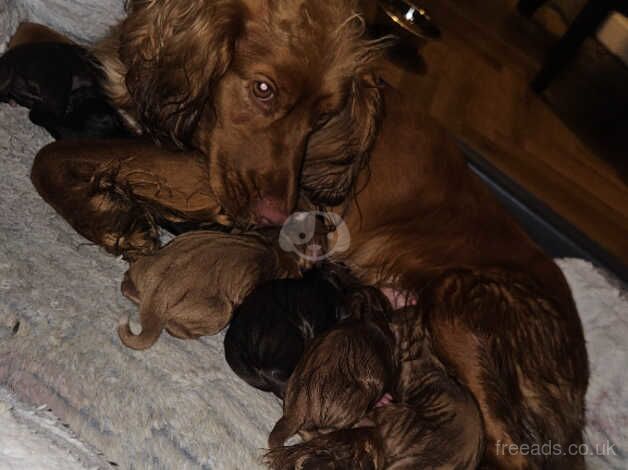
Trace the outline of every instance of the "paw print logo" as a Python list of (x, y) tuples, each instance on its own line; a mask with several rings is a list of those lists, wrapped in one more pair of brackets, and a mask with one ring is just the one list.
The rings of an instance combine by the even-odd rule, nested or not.
[[(321, 261), (337, 253), (347, 251), (350, 245), (350, 235), (348, 227), (344, 221), (339, 215), (330, 212), (310, 211), (308, 212), (298, 212), (291, 215), (282, 226), (279, 237), (279, 245), (285, 252), (294, 252), (300, 257), (311, 262)], [(317, 229), (322, 225), (326, 226), (324, 243), (320, 243), (321, 240), (317, 238)]]

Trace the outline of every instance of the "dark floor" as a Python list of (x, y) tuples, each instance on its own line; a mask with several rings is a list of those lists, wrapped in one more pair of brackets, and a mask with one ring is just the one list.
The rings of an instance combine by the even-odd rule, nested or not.
[[(614, 167), (623, 180), (628, 183), (628, 66), (610, 52), (592, 36), (583, 45), (576, 56), (553, 82), (543, 95), (549, 105), (570, 129), (582, 139), (592, 152)], [(511, 0), (449, 0), (487, 27), (497, 28), (497, 32), (503, 41), (512, 45), (534, 62), (540, 64), (584, 4), (584, 0), (560, 1), (548, 2), (530, 19), (517, 14), (514, 9), (515, 2)], [(543, 17), (548, 18), (553, 12), (561, 25), (555, 25), (553, 29), (544, 24)], [(509, 6), (511, 13), (495, 5), (500, 2)], [(493, 18), (496, 14), (504, 16), (499, 22)], [(480, 13), (483, 20), (477, 19)]]
[(628, 67), (620, 60), (595, 40), (591, 39), (584, 44), (575, 60), (570, 63), (544, 94), (549, 105), (567, 126), (571, 128), (594, 153), (612, 165), (620, 175), (624, 182), (628, 183)]
[(496, 169), (478, 153), (461, 143), (460, 145), (467, 158), (470, 167), (494, 192), (498, 198), (507, 209), (518, 221), (531, 238), (550, 256), (557, 258), (572, 257), (584, 259), (611, 272), (621, 280), (628, 285), (628, 267), (607, 252), (559, 216), (544, 204), (504, 175)]
[[(522, 221), (553, 255), (573, 255), (595, 260), (619, 273), (628, 267), (628, 180), (626, 171), (628, 156), (628, 70), (625, 65), (591, 37), (541, 96), (533, 92), (529, 84), (542, 65), (544, 58), (557, 42), (586, 0), (552, 0), (531, 18), (518, 14), (516, 0), (415, 0), (428, 11), (442, 32), (441, 40), (427, 43), (421, 50), (425, 67), (422, 75), (411, 74), (401, 69), (393, 71), (387, 79), (398, 88), (413, 90), (418, 110), (427, 113), (476, 152), (486, 164), (482, 168), (490, 182), (500, 181), (500, 193), (511, 206), (523, 210)], [(503, 184), (496, 170), (510, 179)], [(619, 265), (613, 260), (621, 260), (625, 266)]]

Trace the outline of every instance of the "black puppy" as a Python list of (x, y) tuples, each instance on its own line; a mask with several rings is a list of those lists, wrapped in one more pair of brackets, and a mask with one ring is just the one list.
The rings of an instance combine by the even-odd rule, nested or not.
[(95, 60), (85, 48), (74, 44), (50, 43), (21, 44), (7, 51), (0, 59), (0, 102), (13, 102), (30, 109), (29, 117), (33, 123), (45, 128), (55, 139), (84, 138), (121, 138), (130, 137), (131, 133), (125, 128), (122, 118), (108, 101), (101, 87), (101, 72)]
[(224, 341), (226, 360), (237, 375), (253, 387), (274, 393), (278, 397), (283, 397), (286, 383), (311, 340), (330, 329), (350, 314), (346, 299), (346, 285), (338, 271), (324, 267), (310, 269), (299, 279), (286, 279), (270, 281), (257, 287), (235, 311)]

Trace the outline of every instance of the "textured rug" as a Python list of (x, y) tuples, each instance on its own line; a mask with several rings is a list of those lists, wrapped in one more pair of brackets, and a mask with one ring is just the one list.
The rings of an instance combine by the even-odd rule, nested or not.
[(35, 408), (22, 403), (4, 389), (0, 387), (0, 469), (57, 470), (76, 470), (100, 468), (110, 466), (100, 455), (78, 440), (65, 425), (58, 420), (45, 405)]
[[(8, 388), (18, 399), (36, 406), (43, 405), (69, 426), (74, 435), (102, 453), (104, 460), (84, 464), (98, 467), (111, 460), (122, 468), (181, 469), (257, 469), (268, 432), (281, 412), (278, 400), (244, 385), (228, 368), (223, 358), (222, 335), (197, 341), (180, 341), (164, 335), (150, 351), (136, 352), (122, 347), (114, 331), (119, 318), (136, 310), (119, 292), (119, 283), (126, 264), (87, 244), (38, 197), (28, 178), (31, 162), (38, 149), (51, 140), (44, 131), (29, 124), (26, 110), (0, 104), (0, 385)], [(628, 362), (628, 300), (618, 284), (582, 260), (563, 260), (559, 262), (568, 277), (584, 321), (592, 365), (592, 379), (588, 399), (589, 468), (626, 469), (628, 434), (628, 389), (625, 385), (625, 367)], [(121, 1), (105, 0), (64, 1), (60, 0), (0, 0), (0, 44), (4, 43), (21, 20), (38, 21), (91, 40), (121, 13)], [(607, 441), (615, 447), (611, 451), (602, 447)]]
[(222, 336), (196, 341), (178, 341), (165, 336), (149, 352), (134, 352), (123, 347), (114, 332), (118, 318), (137, 310), (119, 294), (119, 283), (126, 264), (87, 244), (37, 196), (28, 179), (29, 169), (35, 151), (49, 140), (44, 132), (30, 125), (25, 110), (0, 105), (0, 337), (0, 384), (6, 385), (23, 400), (37, 405), (46, 404), (79, 436), (125, 468), (180, 468), (256, 469), (269, 429), (280, 414), (279, 402), (242, 384), (228, 368), (223, 358)]

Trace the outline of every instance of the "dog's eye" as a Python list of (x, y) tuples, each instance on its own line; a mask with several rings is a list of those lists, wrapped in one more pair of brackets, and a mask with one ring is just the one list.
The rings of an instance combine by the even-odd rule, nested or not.
[(275, 91), (272, 85), (265, 81), (255, 81), (253, 84), (253, 93), (256, 98), (260, 100), (265, 102), (269, 101), (273, 99), (275, 95)]

